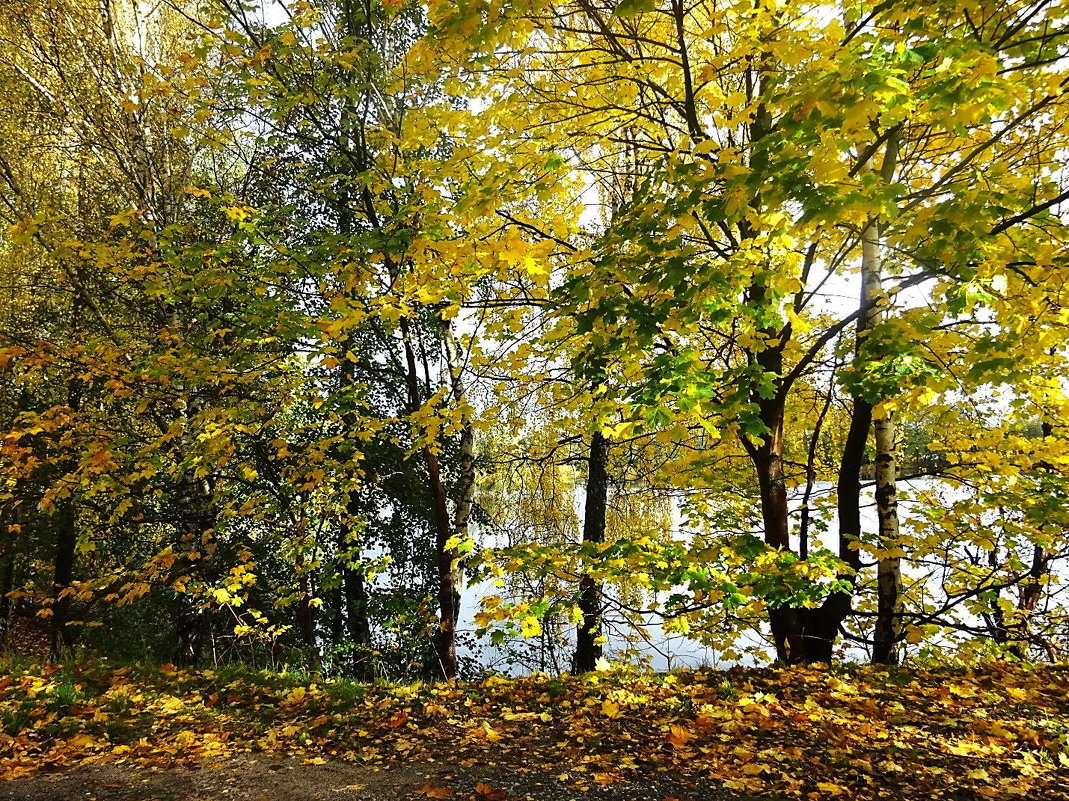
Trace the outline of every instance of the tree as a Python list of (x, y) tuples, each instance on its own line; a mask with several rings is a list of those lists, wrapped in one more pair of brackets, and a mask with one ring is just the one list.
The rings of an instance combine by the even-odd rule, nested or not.
[[(629, 202), (606, 232), (593, 239), (576, 232), (561, 309), (585, 340), (580, 379), (603, 385), (649, 430), (668, 428), (677, 419), (695, 419), (743, 446), (760, 490), (763, 542), (784, 555), (793, 551), (789, 521), (785, 417), (788, 401), (851, 326), (861, 324), (861, 343), (845, 380), (854, 400), (854, 417), (838, 471), (839, 538), (837, 578), (820, 604), (792, 590), (792, 573), (834, 569), (824, 553), (777, 562), (781, 575), (765, 602), (778, 657), (784, 661), (829, 661), (840, 628), (851, 613), (868, 535), (859, 528), (860, 469), (874, 414), (878, 422), (885, 547), (894, 538), (889, 405), (904, 392), (950, 387), (936, 380), (946, 358), (959, 359), (954, 336), (931, 344), (929, 334), (969, 325), (968, 288), (1019, 269), (1015, 233), (1025, 222), (1050, 236), (1062, 226), (1048, 211), (1066, 199), (1049, 172), (1050, 156), (1029, 156), (1062, 140), (1060, 74), (1036, 43), (1057, 49), (1046, 4), (1023, 16), (1011, 8), (976, 22), (963, 7), (848, 9), (841, 23), (832, 9), (628, 4), (604, 6), (585, 2), (519, 10), (515, 27), (496, 19), (474, 46), (481, 64), (497, 65), (501, 97), (554, 144), (580, 155), (574, 169), (605, 170), (622, 147), (641, 147), (657, 167), (641, 177)], [(881, 547), (880, 660), (902, 636), (894, 548)], [(818, 314), (822, 288), (860, 268), (864, 288), (859, 307), (831, 315)], [(942, 301), (932, 314), (908, 307), (908, 290), (926, 283)], [(509, 47), (536, 19), (545, 41), (535, 53)], [(445, 34), (463, 30), (471, 11), (438, 6)], [(969, 392), (989, 380), (982, 364), (971, 370)], [(886, 170), (865, 169), (882, 154)], [(893, 256), (877, 269), (881, 248)], [(939, 349), (909, 347), (911, 338)], [(1020, 179), (1011, 165), (1030, 166)], [(979, 69), (982, 82), (964, 82)], [(445, 46), (465, 50), (455, 37)]]

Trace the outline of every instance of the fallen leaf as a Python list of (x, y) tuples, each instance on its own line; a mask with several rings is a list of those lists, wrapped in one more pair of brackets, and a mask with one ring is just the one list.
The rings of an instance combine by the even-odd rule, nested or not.
[(477, 801), (505, 801), (507, 795), (505, 791), (483, 782), (478, 782), (475, 787), (475, 792)]
[(453, 792), (452, 788), (445, 786), (433, 786), (428, 783), (414, 791), (416, 795), (425, 796), (423, 797), (441, 799), (450, 796)]
[(611, 700), (604, 700), (601, 705), (601, 711), (603, 715), (612, 719), (620, 718), (622, 715), (619, 705)]
[(693, 735), (683, 727), (676, 724), (672, 724), (666, 738), (668, 743), (677, 748), (683, 748), (689, 741)]

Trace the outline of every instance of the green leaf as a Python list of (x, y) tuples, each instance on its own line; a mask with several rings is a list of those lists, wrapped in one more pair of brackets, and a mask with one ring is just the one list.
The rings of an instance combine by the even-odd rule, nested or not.
[(655, 8), (655, 4), (654, 0), (622, 0), (613, 11), (614, 16), (625, 18), (631, 17), (647, 11), (651, 11)]

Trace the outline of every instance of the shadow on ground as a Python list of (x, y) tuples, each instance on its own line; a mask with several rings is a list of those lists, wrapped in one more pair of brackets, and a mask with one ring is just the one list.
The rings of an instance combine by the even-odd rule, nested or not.
[(543, 769), (529, 770), (476, 765), (460, 767), (436, 763), (416, 763), (379, 770), (335, 760), (321, 765), (306, 764), (294, 759), (276, 760), (262, 756), (246, 756), (199, 766), (154, 767), (131, 765), (90, 766), (52, 773), (42, 772), (31, 777), (0, 783), (0, 801), (393, 801), (444, 798), (459, 801), (703, 801), (777, 801), (740, 796), (711, 782), (707, 786), (684, 785), (669, 775), (656, 776), (642, 783), (619, 783), (603, 786), (573, 778), (561, 779), (567, 766), (561, 766), (562, 774), (551, 775)]

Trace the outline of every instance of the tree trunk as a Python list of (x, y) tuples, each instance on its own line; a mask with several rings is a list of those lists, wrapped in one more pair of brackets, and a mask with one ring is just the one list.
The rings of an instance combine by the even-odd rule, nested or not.
[[(782, 407), (763, 416), (765, 425), (769, 430), (751, 455), (757, 474), (760, 495), (764, 542), (771, 547), (785, 550), (789, 549), (788, 502), (782, 448), (783, 420)], [(787, 605), (783, 605), (769, 609), (769, 621), (778, 663), (791, 664), (806, 661), (806, 644), (804, 634), (804, 611)]]
[[(853, 399), (850, 424), (841, 459), (837, 484), (837, 507), (839, 522), (839, 557), (853, 570), (853, 575), (843, 576), (852, 585), (856, 585), (857, 575), (861, 568), (860, 552), (856, 544), (861, 540), (861, 469), (874, 411), (873, 403), (860, 392)], [(866, 226), (861, 235), (862, 251), (860, 313), (856, 330), (855, 353), (860, 358), (864, 341), (880, 318), (882, 296), (879, 218), (873, 218)], [(831, 593), (818, 610), (820, 636), (832, 639), (823, 646), (830, 661), (837, 632), (852, 610), (852, 592)], [(886, 428), (883, 433), (891, 438), (884, 441), (885, 456), (890, 456), (893, 460), (883, 466), (891, 471), (884, 475), (885, 483), (883, 497), (884, 505), (894, 506), (893, 428)], [(880, 173), (885, 183), (892, 180), (898, 154), (898, 135), (891, 135), (887, 142)], [(899, 581), (888, 590), (887, 599), (898, 598)], [(893, 521), (897, 537), (897, 516), (889, 513), (885, 516), (889, 524)], [(871, 164), (864, 164), (862, 169), (871, 169)]]
[[(475, 475), (474, 450), (474, 431), (470, 419), (462, 373), (463, 367), (459, 346), (454, 337), (451, 321), (441, 319), (443, 342), (451, 384), (452, 401), (459, 413), (461, 423), (455, 495), (455, 513), (452, 523), (452, 543), (461, 544), (468, 539), (470, 518), (474, 503)], [(440, 572), (440, 600), (448, 594), (448, 605), (442, 600), (442, 620), (449, 624), (440, 626), (438, 652), (443, 666), (451, 663), (452, 667), (446, 676), (452, 679), (456, 674), (456, 624), (459, 618), (463, 577), (461, 555), (456, 545), (451, 547), (448, 540), (439, 546)]]
[[(761, 499), (762, 521), (765, 543), (771, 547), (786, 551), (790, 550), (789, 529), (789, 512), (783, 451), (784, 411), (782, 396), (777, 394), (775, 398), (758, 400), (762, 421), (767, 430), (758, 446), (749, 446), (748, 450), (757, 473)], [(808, 609), (785, 604), (769, 609), (769, 622), (778, 662), (782, 664), (800, 664), (831, 661), (832, 650), (841, 623), (845, 616), (842, 592), (832, 596), (820, 608)], [(765, 371), (777, 376), (782, 372), (782, 355), (776, 348), (770, 348), (758, 355)]]
[[(428, 487), (432, 502), (432, 517), (435, 529), (435, 549), (437, 565), (437, 596), (440, 612), (438, 629), (435, 639), (435, 646), (441, 672), (446, 679), (454, 678), (457, 674), (456, 639), (456, 623), (458, 618), (459, 598), (455, 580), (454, 554), (449, 547), (452, 530), (448, 509), (446, 491), (442, 481), (438, 455), (429, 442), (421, 450), (427, 469)], [(416, 360), (407, 318), (401, 317), (400, 325), (406, 362), (406, 379), (411, 412), (417, 411), (422, 404)]]
[[(58, 659), (62, 650), (73, 645), (72, 631), (69, 626), (73, 602), (69, 592), (74, 576), (74, 567), (78, 535), (76, 498), (72, 487), (70, 495), (61, 501), (55, 519), (55, 547), (53, 579), (53, 603), (50, 624), (50, 657), (54, 660)], [(83, 388), (78, 378), (67, 381), (66, 389), (68, 407), (76, 414), (81, 408), (83, 397)], [(82, 295), (77, 292), (71, 306), (73, 319), (77, 321), (84, 305)], [(78, 469), (74, 459), (65, 462), (64, 471), (67, 475), (72, 474)]]
[[(1011, 652), (1019, 659), (1027, 659), (1029, 642), (1032, 637), (1030, 619), (1037, 607), (1040, 600), (1045, 579), (1049, 571), (1051, 552), (1039, 545), (1035, 544), (1028, 575), (1020, 587), (1015, 618), (1016, 640), (1011, 646)], [(1045, 419), (1042, 423), (1042, 434), (1045, 440), (1053, 436), (1053, 425)], [(1052, 471), (1052, 467), (1045, 462), (1038, 465), (1043, 470)]]
[(315, 612), (312, 602), (312, 593), (310, 577), (304, 568), (304, 557), (299, 556), (296, 563), (296, 568), (299, 575), (298, 584), (298, 610), (297, 615), (302, 644), (307, 648), (312, 649), (316, 648), (315, 631)]
[[(783, 450), (784, 445), (785, 397), (780, 391), (783, 368), (782, 344), (774, 344), (759, 351), (751, 357), (765, 374), (771, 377), (776, 391), (772, 398), (765, 398), (755, 391), (752, 397), (765, 430), (756, 446), (743, 434), (742, 440), (758, 478), (764, 541), (771, 548), (790, 551), (788, 498)], [(769, 609), (769, 621), (778, 663), (789, 664), (805, 661), (804, 610), (786, 605), (780, 605)], [(749, 290), (749, 302), (758, 307), (767, 300), (767, 287), (756, 282)], [(784, 342), (789, 336), (789, 329), (782, 331), (770, 327), (762, 331), (769, 342)], [(751, 235), (747, 224), (739, 227), (743, 236)]]
[[(337, 644), (341, 643), (343, 632), (352, 648), (349, 667), (353, 676), (367, 681), (374, 677), (371, 626), (368, 614), (369, 601), (362, 567), (353, 565), (359, 561), (359, 533), (358, 524), (361, 514), (359, 491), (351, 490), (348, 495), (345, 518), (339, 529), (337, 540), (337, 560), (340, 583), (335, 595), (332, 635)], [(346, 409), (342, 417), (348, 431), (356, 432), (360, 424), (360, 415), (355, 411), (356, 371), (357, 345), (351, 336), (342, 341), (343, 350), (339, 372), (339, 382)], [(340, 228), (345, 235), (351, 232), (351, 216), (346, 203), (339, 206)], [(353, 470), (358, 472), (359, 468), (354, 462)]]
[(16, 555), (13, 548), (5, 555), (3, 571), (0, 575), (0, 651), (7, 646), (7, 637), (10, 627), (12, 615), (12, 606), (10, 594), (14, 588)]
[[(212, 560), (217, 548), (215, 533), (216, 518), (213, 487), (208, 481), (190, 477), (180, 490), (182, 501), (180, 508), (186, 512), (185, 529), (180, 547), (186, 558), (190, 575), (209, 585), (214, 581)], [(176, 642), (174, 656), (175, 665), (190, 666), (200, 664), (202, 657), (206, 624), (205, 610), (195, 596), (180, 592), (178, 599), (179, 609), (176, 615)], [(188, 441), (189, 431), (188, 420), (190, 416), (188, 407), (181, 411), (184, 424), (183, 441)]]
[[(756, 446), (743, 434), (742, 441), (757, 473), (761, 503), (762, 523), (765, 543), (772, 548), (790, 550), (788, 500), (784, 467), (783, 449), (785, 396), (783, 392), (783, 346), (791, 337), (791, 324), (787, 323), (783, 328), (769, 327), (762, 330), (766, 346), (750, 353), (749, 358), (771, 378), (776, 393), (768, 399), (756, 391), (751, 396), (766, 430)], [(769, 622), (778, 662), (782, 664), (808, 662), (807, 610), (785, 605), (769, 608)], [(748, 127), (752, 160), (755, 145), (773, 130), (773, 117), (762, 101), (769, 85), (764, 76), (770, 69), (769, 53), (765, 52), (759, 62), (746, 70), (744, 76), (747, 100), (757, 104)], [(768, 288), (756, 276), (748, 291), (747, 302), (758, 308), (768, 301)], [(750, 221), (744, 218), (738, 225), (740, 241), (751, 238), (754, 234)], [(762, 201), (759, 193), (751, 197), (749, 205), (757, 215), (761, 213)]]
[(53, 600), (50, 630), (50, 658), (57, 661), (64, 650), (72, 646), (73, 638), (69, 625), (71, 617), (72, 600), (68, 593), (72, 583), (77, 539), (77, 518), (74, 499), (70, 498), (63, 501), (56, 517), (56, 541), (53, 577)]
[[(875, 450), (875, 497), (878, 519), (878, 546), (880, 553), (877, 564), (877, 616), (875, 625), (872, 661), (876, 664), (896, 664), (898, 660), (897, 647), (901, 639), (903, 624), (901, 558), (895, 555), (900, 547), (896, 484), (895, 433), (893, 415), (889, 410), (881, 409), (874, 417), (873, 426)], [(862, 275), (864, 314), (858, 333), (858, 345), (873, 327), (883, 320), (886, 313), (885, 300), (882, 289), (882, 262), (881, 225), (878, 217), (872, 220), (862, 233)], [(880, 172), (884, 184), (893, 180), (898, 158), (899, 135), (894, 133), (888, 137)]]
[(436, 526), (435, 548), (437, 563), (437, 595), (439, 606), (439, 624), (435, 640), (440, 669), (447, 680), (457, 676), (456, 625), (458, 618), (459, 594), (456, 589), (453, 552), (449, 547), (451, 532), (445, 489), (441, 479), (438, 457), (428, 445), (422, 450), (427, 466)]
[[(599, 430), (591, 435), (589, 452), (583, 530), (583, 544), (600, 544), (605, 540), (608, 481), (607, 475), (609, 443)], [(594, 670), (603, 653), (600, 638), (602, 634), (602, 583), (589, 573), (584, 573), (580, 580), (579, 608), (582, 614), (582, 620), (577, 628), (577, 636), (572, 668), (575, 674)]]
[(344, 613), (345, 632), (354, 649), (350, 664), (353, 677), (365, 680), (373, 679), (375, 670), (372, 658), (372, 636), (368, 610), (368, 597), (363, 573), (361, 569), (346, 565), (342, 569), (342, 587), (344, 595)]
[[(899, 525), (895, 482), (896, 472), (893, 413), (885, 410), (874, 422), (874, 435), (876, 450), (875, 481), (875, 497), (878, 516), (880, 556), (877, 567), (877, 611), (872, 658), (873, 663), (892, 665), (898, 662), (897, 647), (901, 639), (903, 620), (901, 558), (895, 554), (899, 546)], [(888, 555), (888, 549), (895, 552)]]
[[(855, 586), (862, 565), (858, 545), (862, 536), (861, 513), (861, 471), (873, 418), (873, 404), (859, 393), (853, 400), (849, 428), (843, 448), (837, 479), (837, 499), (839, 558), (855, 572), (842, 577)], [(879, 274), (872, 269), (872, 259), (879, 256), (871, 226), (863, 236), (861, 306), (862, 313), (857, 326), (855, 352), (859, 352), (864, 339), (875, 323), (875, 302), (879, 289)], [(830, 594), (820, 608), (825, 631), (837, 631), (852, 611), (852, 593), (839, 592)], [(830, 660), (832, 650), (829, 646), (827, 653)]]
[(176, 640), (173, 661), (177, 666), (195, 666), (200, 663), (202, 655), (203, 613), (195, 604), (190, 596), (181, 593), (176, 597), (179, 608), (176, 614), (175, 632)]

